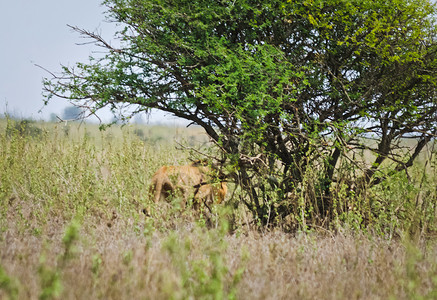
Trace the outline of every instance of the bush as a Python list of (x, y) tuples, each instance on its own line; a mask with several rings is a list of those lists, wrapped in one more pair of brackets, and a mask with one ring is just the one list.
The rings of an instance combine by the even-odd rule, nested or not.
[(20, 121), (16, 120), (9, 119), (7, 120), (6, 135), (9, 136), (18, 135), (24, 137), (30, 137), (34, 138), (36, 137), (40, 137), (43, 131), (35, 125), (36, 123), (35, 121), (31, 120), (27, 120), (25, 119)]

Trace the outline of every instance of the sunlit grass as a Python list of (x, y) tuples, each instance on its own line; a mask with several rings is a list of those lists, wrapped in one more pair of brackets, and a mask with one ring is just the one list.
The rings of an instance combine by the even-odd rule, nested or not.
[[(0, 125), (0, 298), (37, 299), (271, 299), (394, 299), (436, 298), (437, 294), (437, 246), (433, 237), (435, 230), (435, 171), (430, 160), (427, 172), (420, 164), (406, 176), (401, 174), (372, 191), (368, 199), (361, 203), (348, 201), (347, 193), (338, 195), (349, 213), (338, 217), (340, 224), (335, 230), (309, 228), (310, 232), (286, 232), (287, 227), (270, 230), (255, 228), (243, 206), (232, 213), (227, 205), (215, 207), (216, 215), (210, 223), (190, 210), (181, 211), (167, 203), (152, 204), (147, 192), (150, 179), (159, 166), (167, 164), (186, 164), (189, 160), (189, 152), (177, 150), (179, 141), (194, 147), (205, 147), (206, 137), (197, 129), (166, 128), (136, 125), (99, 131), (95, 124), (30, 124), (42, 130), (34, 134), (15, 134), (7, 131), (4, 119)], [(369, 215), (369, 227), (361, 228), (356, 211), (377, 209), (380, 215)], [(153, 215), (146, 216), (142, 209), (150, 204)]]

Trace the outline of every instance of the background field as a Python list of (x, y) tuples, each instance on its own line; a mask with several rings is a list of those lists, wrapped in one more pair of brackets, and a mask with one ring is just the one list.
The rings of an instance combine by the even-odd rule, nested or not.
[[(115, 126), (100, 132), (97, 125), (73, 123), (39, 123), (2, 120), (0, 124), (0, 299), (247, 299), (425, 299), (435, 299), (437, 295), (437, 245), (434, 238), (436, 225), (436, 180), (435, 162), (426, 152), (408, 176), (402, 174), (372, 191), (364, 203), (350, 203), (345, 197), (343, 205), (352, 205), (346, 214), (338, 217), (339, 226), (331, 229), (313, 228), (291, 232), (280, 228), (268, 230), (249, 225), (252, 217), (241, 206), (231, 211), (232, 204), (215, 207), (215, 214), (211, 225), (190, 210), (182, 211), (166, 203), (152, 206), (152, 216), (146, 216), (142, 211), (150, 202), (147, 193), (150, 178), (159, 166), (166, 164), (184, 164), (190, 160), (190, 147), (208, 149), (208, 139), (199, 128), (179, 128), (139, 125)], [(353, 212), (361, 206), (382, 212), (364, 227)]]

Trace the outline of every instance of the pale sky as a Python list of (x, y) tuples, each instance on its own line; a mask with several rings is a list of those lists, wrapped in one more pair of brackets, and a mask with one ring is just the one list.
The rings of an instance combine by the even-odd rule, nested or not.
[[(35, 66), (36, 63), (53, 72), (59, 72), (61, 68), (60, 64), (73, 66), (76, 62), (87, 62), (90, 55), (99, 49), (91, 45), (75, 45), (84, 42), (77, 33), (72, 31), (67, 24), (93, 31), (97, 30), (103, 37), (110, 40), (115, 30), (115, 25), (105, 21), (104, 8), (100, 4), (100, 0), (77, 0), (73, 1), (57, 0), (0, 0), (0, 113), (7, 111), (13, 115), (25, 118), (42, 119), (47, 119), (51, 113), (62, 114), (64, 108), (70, 104), (64, 99), (53, 99), (48, 106), (43, 106), (42, 95), (42, 78), (51, 76), (43, 70)], [(155, 121), (162, 119), (169, 119), (169, 116), (154, 113), (160, 119)], [(111, 118), (108, 113), (107, 118)]]

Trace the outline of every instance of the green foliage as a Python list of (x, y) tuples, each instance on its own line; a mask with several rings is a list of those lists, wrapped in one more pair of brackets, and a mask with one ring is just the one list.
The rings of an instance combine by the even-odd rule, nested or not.
[(15, 135), (25, 137), (33, 137), (33, 138), (41, 136), (42, 132), (42, 129), (32, 124), (34, 124), (37, 122), (30, 120), (15, 120), (7, 118), (6, 136), (11, 136)]
[[(330, 224), (336, 216), (332, 186), (341, 181), (352, 189), (352, 182), (361, 182), (355, 193), (364, 193), (363, 188), (381, 183), (386, 177), (380, 176), (386, 160), (392, 163), (391, 173), (385, 173), (388, 177), (410, 167), (436, 132), (435, 88), (437, 83), (435, 12), (435, 4), (428, 0), (358, 1), (333, 0), (291, 1), (211, 1), (106, 0), (102, 2), (108, 9), (108, 19), (121, 25), (116, 37), (121, 41), (120, 48), (114, 48), (97, 34), (76, 28), (79, 33), (91, 38), (109, 51), (104, 57), (91, 59), (89, 64), (80, 63), (73, 68), (64, 67), (62, 76), (44, 81), (47, 99), (55, 95), (65, 97), (73, 103), (85, 103), (92, 113), (106, 106), (116, 111), (118, 106), (134, 105), (133, 114), (156, 108), (186, 119), (201, 126), (216, 143), (219, 150), (213, 159), (233, 167), (227, 176), (243, 189), (241, 200), (263, 226), (274, 225), (295, 211), (287, 195), (306, 189), (307, 172), (315, 174), (311, 201), (318, 217), (315, 225)], [(416, 138), (410, 150), (399, 160), (400, 142), (404, 138)], [(374, 153), (374, 160), (357, 167), (361, 162), (356, 156), (364, 150)], [(345, 158), (351, 160), (354, 166), (347, 175), (337, 168)], [(368, 139), (375, 139), (376, 143), (369, 147)], [(343, 218), (353, 217), (349, 211)], [(346, 182), (342, 176), (353, 179)]]
[(0, 265), (0, 292), (3, 290), (5, 293), (6, 299), (17, 299), (18, 295), (18, 289), (19, 287), (17, 281), (13, 278), (7, 275), (2, 265)]
[(43, 300), (48, 299), (54, 299), (60, 296), (63, 288), (60, 276), (59, 270), (58, 270), (46, 264), (47, 259), (43, 254), (40, 258), (40, 264), (38, 268), (38, 273), (40, 280), (41, 292), (39, 295), (39, 299)]
[(97, 254), (92, 257), (92, 263), (91, 270), (95, 277), (98, 277), (99, 275), (102, 263), (102, 259), (100, 255)]
[[(434, 299), (437, 294), (437, 267), (434, 263), (425, 275), (419, 273), (419, 270), (426, 260), (424, 250), (414, 242), (408, 234), (407, 234), (402, 237), (402, 241), (405, 246), (405, 254), (406, 258), (405, 265), (397, 271), (402, 278), (400, 282), (407, 299)], [(428, 286), (425, 290), (422, 285), (423, 278), (429, 278)]]
[(48, 262), (45, 252), (41, 255), (38, 269), (38, 273), (40, 280), (41, 292), (38, 299), (55, 299), (59, 297), (63, 290), (62, 277), (62, 273), (66, 267), (68, 262), (73, 259), (74, 249), (74, 245), (79, 238), (79, 225), (78, 221), (74, 220), (66, 227), (62, 241), (64, 250), (62, 255), (58, 255), (58, 260), (56, 265), (52, 265), (53, 262)]
[[(392, 177), (379, 186), (374, 188), (370, 196), (371, 204), (369, 211), (374, 219), (370, 222), (377, 228), (386, 230), (384, 233), (390, 236), (397, 232), (407, 232), (414, 236), (419, 236), (435, 230), (436, 207), (435, 202), (435, 169), (428, 169), (427, 164), (421, 164), (411, 170), (414, 174), (413, 178), (409, 177), (404, 173), (398, 174)], [(434, 156), (431, 161), (436, 161)]]
[[(197, 299), (235, 299), (236, 287), (241, 279), (247, 257), (243, 256), (241, 264), (234, 274), (230, 274), (224, 259), (227, 247), (223, 234), (218, 230), (211, 230), (204, 233), (198, 233), (201, 237), (202, 241), (202, 245), (197, 245), (198, 241), (193, 241), (189, 236), (185, 240), (172, 233), (164, 243), (163, 248), (169, 254), (174, 268), (179, 277), (176, 282), (166, 282), (167, 286), (168, 298), (177, 299), (184, 299), (193, 297)], [(203, 258), (198, 260), (188, 260), (189, 256), (194, 254), (198, 252), (202, 253)]]
[(74, 251), (74, 246), (75, 240), (76, 242), (79, 237), (79, 231), (80, 227), (78, 221), (74, 219), (66, 229), (62, 240), (64, 247), (64, 254), (63, 254), (61, 263), (64, 264), (70, 259), (73, 257)]

